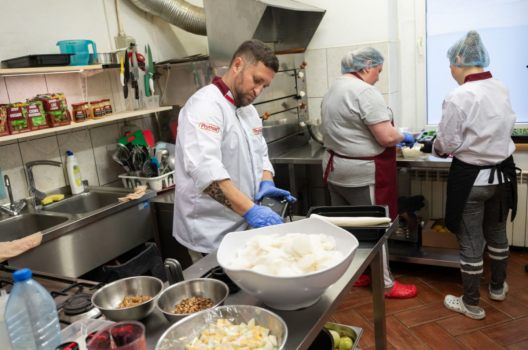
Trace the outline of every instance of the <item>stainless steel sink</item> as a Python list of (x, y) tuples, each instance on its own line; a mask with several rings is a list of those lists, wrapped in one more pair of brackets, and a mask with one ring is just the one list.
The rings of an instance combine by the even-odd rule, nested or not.
[(37, 232), (42, 231), (61, 224), (67, 221), (69, 217), (48, 215), (34, 214), (29, 213), (27, 214), (21, 215), (0, 221), (0, 242), (16, 240)]
[(102, 192), (97, 192), (93, 191), (77, 195), (62, 201), (55, 204), (49, 205), (43, 208), (44, 211), (71, 214), (83, 214), (93, 212), (112, 205), (118, 205), (118, 198), (123, 197), (127, 194), (122, 193)]

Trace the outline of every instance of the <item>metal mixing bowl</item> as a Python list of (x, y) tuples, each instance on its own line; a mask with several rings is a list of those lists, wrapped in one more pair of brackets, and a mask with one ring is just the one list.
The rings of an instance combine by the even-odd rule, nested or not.
[(190, 315), (191, 314), (175, 314), (171, 312), (175, 309), (175, 305), (185, 298), (199, 297), (212, 299), (211, 300), (214, 304), (213, 308), (222, 305), (229, 294), (229, 287), (223, 282), (218, 280), (201, 278), (179, 282), (165, 289), (159, 296), (156, 303), (156, 307), (162, 312), (167, 320), (172, 324), (173, 324)]
[(282, 318), (270, 311), (259, 307), (243, 305), (231, 305), (229, 306), (221, 306), (216, 308), (203, 311), (186, 317), (170, 327), (160, 338), (156, 346), (156, 350), (184, 350), (187, 343), (200, 336), (202, 331), (208, 328), (209, 323), (216, 323), (216, 319), (228, 319), (232, 324), (237, 325), (243, 322), (247, 324), (254, 317), (256, 325), (270, 329), (270, 334), (276, 336), (278, 342), (277, 349), (280, 350), (284, 348), (288, 335), (288, 330), (286, 325)]
[[(163, 288), (163, 282), (158, 278), (146, 276), (138, 276), (123, 279), (116, 281), (105, 286), (96, 292), (92, 297), (92, 302), (101, 312), (107, 319), (118, 322), (119, 321), (140, 320), (150, 315), (154, 309), (156, 303), (156, 298)], [(141, 295), (153, 297), (152, 299), (144, 303), (131, 307), (120, 309), (116, 309), (123, 300), (125, 296), (133, 296), (135, 295)]]

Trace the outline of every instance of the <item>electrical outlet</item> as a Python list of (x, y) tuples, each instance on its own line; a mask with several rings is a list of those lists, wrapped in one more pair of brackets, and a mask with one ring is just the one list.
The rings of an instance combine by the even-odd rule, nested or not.
[(115, 39), (116, 49), (124, 48), (128, 48), (129, 47), (131, 43), (136, 43), (136, 40), (131, 36), (116, 36)]

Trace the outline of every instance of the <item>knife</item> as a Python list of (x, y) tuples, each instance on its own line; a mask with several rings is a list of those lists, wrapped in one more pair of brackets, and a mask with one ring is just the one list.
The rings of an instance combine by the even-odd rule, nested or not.
[(139, 76), (139, 68), (136, 53), (137, 55), (137, 46), (135, 45), (133, 46), (132, 57), (133, 78), (135, 91), (135, 99), (139, 101), (139, 82), (138, 84)]
[(154, 79), (153, 81), (154, 73), (154, 69), (153, 65), (152, 56), (150, 45), (148, 45), (148, 56), (147, 58), (149, 66), (149, 81), (150, 91), (151, 95), (153, 95), (155, 91), (154, 86)]
[[(150, 76), (149, 69), (149, 62), (150, 61), (146, 60), (145, 65), (144, 77), (145, 89), (145, 93), (148, 98), (151, 95), (149, 89)], [(145, 56), (148, 56), (148, 53), (147, 46), (145, 46)]]
[(128, 82), (130, 77), (129, 62), (128, 54), (128, 50), (125, 50), (124, 61), (124, 83), (123, 88), (124, 98), (126, 99), (128, 96)]

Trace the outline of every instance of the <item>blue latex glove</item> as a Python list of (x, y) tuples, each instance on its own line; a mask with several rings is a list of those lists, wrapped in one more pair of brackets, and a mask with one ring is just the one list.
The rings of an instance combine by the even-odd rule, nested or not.
[(255, 199), (256, 201), (260, 201), (265, 196), (274, 198), (278, 197), (281, 198), (285, 197), (288, 202), (292, 203), (296, 202), (296, 198), (290, 195), (290, 192), (280, 189), (276, 188), (274, 182), (269, 180), (265, 180), (260, 183), (260, 190)]
[(403, 132), (404, 136), (404, 140), (402, 142), (404, 146), (407, 146), (412, 148), (414, 146), (415, 140), (411, 133)]
[(243, 215), (243, 217), (250, 226), (254, 228), (259, 228), (274, 225), (282, 224), (283, 220), (281, 217), (268, 207), (260, 206), (255, 204), (250, 210)]

